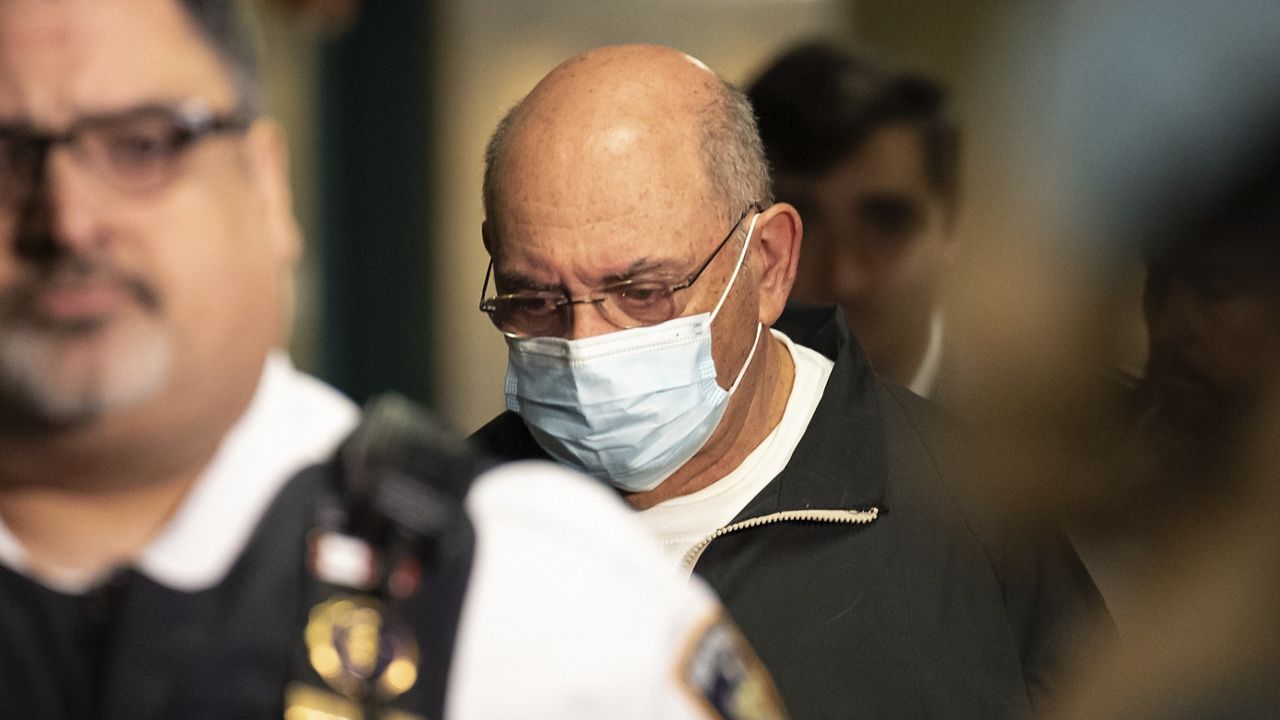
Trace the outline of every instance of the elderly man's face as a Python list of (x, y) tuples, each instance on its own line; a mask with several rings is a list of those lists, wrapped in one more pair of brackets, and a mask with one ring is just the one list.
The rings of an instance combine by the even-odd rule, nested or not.
[[(174, 0), (10, 0), (0, 5), (0, 126), (10, 139), (0, 143), (0, 238), (0, 409), (52, 422), (83, 420), (170, 394), (172, 403), (202, 403), (218, 385), (254, 376), (280, 327), (280, 280), (296, 248), (274, 135), (259, 122), (248, 129), (221, 129), (182, 145), (171, 122), (175, 110), (221, 118), (233, 116), (238, 104), (230, 76)], [(31, 145), (14, 140), (87, 128), (75, 142), (50, 145), (32, 162)]]
[(805, 222), (805, 245), (801, 254), (793, 296), (801, 300), (835, 302), (843, 307), (853, 328), (874, 363), (882, 372), (914, 371), (900, 366), (923, 351), (940, 284), (955, 249), (945, 202), (931, 188), (927, 178), (923, 142), (918, 128), (907, 124), (887, 126), (876, 131), (848, 159), (818, 177), (779, 173), (775, 179), (777, 197), (796, 206)]
[[(486, 229), (494, 263), (495, 286), (500, 294), (535, 290), (563, 292), (574, 298), (593, 296), (600, 287), (626, 279), (678, 281), (690, 276), (717, 246), (744, 208), (727, 208), (710, 198), (695, 137), (685, 138), (667, 129), (620, 121), (597, 134), (571, 144), (554, 128), (527, 127), (514, 139), (503, 160), (498, 207), (494, 208)], [(750, 289), (750, 271), (744, 269), (713, 323), (713, 350), (722, 387), (731, 384), (754, 340), (758, 309)], [(725, 290), (742, 247), (750, 215), (693, 286), (676, 294), (678, 316), (710, 311)], [(620, 330), (595, 304), (574, 304), (567, 338), (586, 338)]]
[(1166, 422), (1187, 432), (1212, 434), (1230, 427), (1266, 390), (1275, 388), (1280, 370), (1280, 272), (1276, 267), (1277, 252), (1220, 242), (1170, 261), (1155, 261), (1149, 266), (1145, 302), (1151, 349), (1147, 375)]

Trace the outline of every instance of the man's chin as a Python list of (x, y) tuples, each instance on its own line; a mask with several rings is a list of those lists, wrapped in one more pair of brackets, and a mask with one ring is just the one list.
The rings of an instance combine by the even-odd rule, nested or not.
[(37, 422), (52, 425), (67, 425), (87, 422), (105, 414), (124, 410), (142, 403), (154, 395), (169, 381), (172, 363), (172, 347), (166, 335), (157, 327), (135, 327), (103, 328), (100, 333), (74, 334), (52, 333), (33, 330), (4, 333), (0, 347), (0, 402)]

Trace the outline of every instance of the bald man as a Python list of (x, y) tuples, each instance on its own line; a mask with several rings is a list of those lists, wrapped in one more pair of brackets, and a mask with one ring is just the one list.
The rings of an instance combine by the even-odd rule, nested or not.
[(1015, 538), (965, 496), (948, 459), (951, 451), (928, 402), (877, 378), (834, 307), (783, 308), (795, 276), (803, 224), (794, 206), (772, 202), (769, 178), (750, 104), (699, 61), (662, 46), (625, 46), (596, 49), (557, 67), (501, 121), (487, 151), (483, 239), (491, 258), (481, 306), (509, 343), (506, 398), (510, 409), (476, 433), (476, 442), (506, 458), (549, 456), (617, 488), (657, 537), (672, 562), (709, 580), (773, 673), (793, 718), (1012, 717), (1030, 712), (1059, 663), (1061, 631), (1097, 608), (1097, 594), (1073, 552), (1057, 537)]

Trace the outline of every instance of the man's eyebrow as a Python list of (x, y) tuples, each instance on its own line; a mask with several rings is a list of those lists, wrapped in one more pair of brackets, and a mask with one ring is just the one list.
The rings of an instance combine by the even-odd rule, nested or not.
[[(157, 101), (153, 100), (127, 106), (84, 113), (74, 117), (69, 126), (52, 132), (58, 133), (81, 127), (114, 123), (152, 115), (171, 115), (182, 112), (184, 108), (184, 101)], [(38, 134), (51, 131), (28, 118), (0, 118), (0, 131), (11, 133)]]
[(657, 259), (645, 257), (635, 261), (622, 272), (607, 276), (603, 279), (607, 283), (621, 282), (634, 279), (638, 276), (645, 275), (650, 275), (672, 278), (685, 269), (688, 260), (664, 259)]
[[(605, 276), (602, 280), (602, 284), (610, 284), (634, 279), (638, 276), (649, 275), (670, 279), (685, 271), (689, 261), (685, 259), (656, 259), (645, 257), (635, 261), (623, 271)], [(495, 285), (502, 288), (502, 292), (507, 293), (515, 291), (533, 291), (562, 292), (563, 288), (559, 285), (541, 282), (528, 275), (518, 272), (500, 271), (495, 268), (494, 275)]]
[(73, 125), (88, 125), (113, 122), (155, 115), (168, 115), (181, 114), (189, 108), (197, 108), (204, 109), (204, 104), (194, 105), (180, 101), (169, 102), (159, 101), (149, 101), (134, 105), (84, 114), (74, 120)]
[(537, 291), (558, 292), (563, 289), (557, 285), (540, 282), (527, 275), (517, 272), (500, 272), (495, 269), (494, 276), (495, 286), (501, 288), (503, 292), (522, 291)]

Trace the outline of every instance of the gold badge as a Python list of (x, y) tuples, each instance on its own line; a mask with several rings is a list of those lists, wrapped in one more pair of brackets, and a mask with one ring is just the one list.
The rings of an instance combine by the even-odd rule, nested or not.
[(364, 595), (337, 595), (312, 608), (305, 632), (305, 639), (310, 663), (320, 677), (333, 689), (348, 698), (360, 701), (373, 697), (383, 701), (390, 701), (410, 689), (416, 682), (419, 672), (419, 658), (417, 644), (408, 628), (390, 617), (381, 603), (372, 597)]

